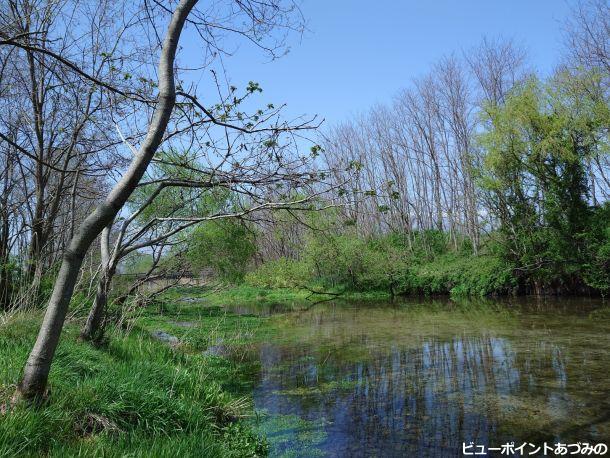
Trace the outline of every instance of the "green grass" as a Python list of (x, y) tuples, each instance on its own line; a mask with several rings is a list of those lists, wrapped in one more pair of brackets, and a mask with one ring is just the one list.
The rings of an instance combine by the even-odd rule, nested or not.
[[(99, 349), (77, 341), (78, 323), (67, 323), (50, 374), (48, 402), (37, 408), (20, 405), (0, 414), (0, 456), (150, 456), (154, 449), (154, 456), (257, 456), (265, 453), (266, 444), (254, 435), (243, 419), (253, 412), (247, 395), (251, 388), (244, 368), (224, 358), (204, 355), (201, 349), (212, 339), (222, 335), (235, 343), (246, 340), (242, 329), (249, 329), (252, 334), (257, 327), (252, 316), (240, 319), (208, 310), (203, 315), (192, 340), (186, 338), (175, 348), (151, 338), (150, 330), (162, 330), (187, 332), (186, 328), (171, 324), (176, 314), (194, 317), (194, 306), (178, 313), (178, 307), (162, 314), (154, 308), (135, 320), (135, 327), (128, 333), (112, 329), (108, 345)], [(34, 340), (40, 320), (39, 316), (31, 314), (17, 314), (0, 325), (0, 405), (7, 405), (14, 390), (24, 362)]]
[[(385, 291), (347, 291), (343, 289), (331, 288), (325, 288), (321, 286), (312, 286), (312, 290), (324, 292), (320, 294), (313, 294), (308, 289), (292, 288), (273, 288), (253, 286), (245, 284), (239, 284), (216, 290), (203, 287), (191, 287), (175, 288), (166, 298), (174, 299), (186, 294), (192, 297), (199, 298), (209, 304), (221, 307), (227, 305), (256, 305), (260, 306), (277, 305), (300, 307), (309, 305), (316, 302), (331, 299), (357, 301), (380, 300), (388, 299), (390, 295)], [(336, 297), (332, 294), (341, 294)]]
[[(270, 288), (240, 284), (222, 287), (218, 289), (212, 289), (204, 287), (182, 287), (173, 289), (165, 298), (178, 298), (185, 293), (192, 297), (201, 299), (208, 304), (217, 306), (234, 305), (272, 305), (276, 304), (291, 305), (300, 305), (308, 302), (308, 297), (312, 294), (305, 289), (289, 288)], [(310, 299), (315, 300), (323, 297), (319, 295)]]
[[(141, 315), (134, 318), (139, 327), (148, 331), (163, 331), (179, 338), (182, 350), (188, 352), (200, 352), (212, 345), (224, 344), (234, 349), (238, 349), (247, 345), (252, 341), (266, 337), (273, 330), (267, 318), (245, 313), (241, 314), (233, 313), (218, 305), (207, 296), (202, 297), (199, 289), (182, 289), (179, 294), (168, 295), (156, 304), (143, 311)], [(180, 302), (180, 295), (186, 296), (194, 302)]]

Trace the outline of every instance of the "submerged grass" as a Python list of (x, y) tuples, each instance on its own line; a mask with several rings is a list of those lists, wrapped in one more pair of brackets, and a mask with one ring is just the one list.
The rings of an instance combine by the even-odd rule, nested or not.
[(322, 418), (315, 420), (306, 420), (297, 415), (292, 414), (284, 415), (274, 414), (272, 415), (265, 411), (261, 411), (257, 421), (257, 429), (267, 437), (271, 445), (271, 457), (278, 457), (286, 458), (297, 457), (316, 457), (329, 456), (320, 448), (327, 438), (325, 428), (329, 422)]
[[(37, 408), (22, 406), (8, 407), (23, 364), (34, 340), (41, 317), (30, 313), (14, 315), (0, 326), (0, 404), (5, 406), (0, 417), (0, 456), (150, 456), (154, 449), (154, 456), (257, 456), (266, 454), (266, 446), (241, 419), (252, 413), (251, 403), (245, 395), (249, 387), (242, 367), (226, 359), (199, 352), (201, 338), (173, 347), (151, 338), (150, 332), (166, 322), (166, 329), (179, 329), (169, 324), (172, 316), (151, 311), (136, 320), (136, 325), (129, 334), (114, 329), (106, 347), (95, 348), (77, 341), (79, 326), (75, 323), (67, 323), (50, 375), (48, 403)], [(226, 336), (237, 329), (238, 320), (219, 316), (202, 321), (197, 332), (200, 336), (215, 327)]]

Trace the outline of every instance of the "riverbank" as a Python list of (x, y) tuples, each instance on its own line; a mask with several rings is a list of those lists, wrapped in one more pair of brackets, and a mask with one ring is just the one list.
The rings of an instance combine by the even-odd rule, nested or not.
[(586, 239), (590, 246), (583, 250), (566, 248), (552, 253), (536, 248), (530, 248), (527, 259), (515, 259), (498, 233), (486, 237), (476, 251), (466, 239), (459, 244), (452, 242), (450, 234), (438, 231), (426, 231), (413, 235), (394, 233), (366, 237), (353, 233), (312, 236), (299, 246), (298, 256), (266, 260), (244, 275), (243, 281), (246, 285), (270, 289), (307, 287), (320, 290), (336, 290), (365, 293), (382, 291), (392, 296), (423, 295), (450, 295), (454, 297), (468, 297), (528, 295), (581, 295), (604, 296), (610, 292), (610, 277), (608, 273), (609, 230), (603, 222), (595, 225), (595, 236)]
[[(155, 449), (155, 456), (221, 456), (234, 457), (265, 456), (268, 446), (265, 438), (253, 428), (252, 391), (259, 368), (240, 360), (239, 355), (247, 353), (252, 345), (273, 339), (277, 322), (263, 314), (240, 313), (230, 306), (240, 305), (279, 306), (288, 309), (336, 297), (331, 295), (316, 295), (304, 289), (270, 289), (242, 286), (218, 291), (194, 287), (176, 288), (145, 309), (123, 316), (119, 323), (108, 328), (106, 343), (97, 347), (77, 341), (83, 317), (73, 317), (65, 326), (50, 376), (48, 400), (37, 409), (10, 405), (22, 366), (35, 339), (42, 318), (40, 310), (4, 316), (0, 324), (0, 346), (3, 362), (0, 366), (0, 457), (27, 456), (147, 456)], [(386, 299), (385, 293), (350, 293), (344, 297), (353, 300)]]
[(213, 307), (202, 308), (200, 304), (172, 301), (155, 306), (125, 320), (122, 328), (110, 328), (108, 343), (97, 348), (78, 341), (79, 322), (75, 319), (66, 325), (50, 376), (48, 403), (36, 409), (20, 407), (7, 408), (21, 369), (36, 335), (41, 317), (39, 313), (20, 313), (7, 318), (0, 324), (0, 346), (2, 357), (0, 368), (0, 403), (3, 407), (0, 422), (0, 456), (149, 456), (152, 449), (156, 456), (210, 456), (244, 457), (265, 455), (266, 442), (255, 435), (245, 420), (253, 415), (249, 368), (221, 356), (230, 346), (246, 344), (262, 331), (263, 318), (237, 316)]
[(254, 286), (247, 284), (241, 284), (213, 289), (206, 287), (177, 287), (165, 294), (165, 300), (177, 300), (186, 294), (189, 298), (203, 300), (208, 304), (217, 306), (230, 305), (271, 305), (276, 304), (286, 306), (300, 306), (325, 301), (337, 299), (355, 301), (367, 301), (386, 300), (392, 298), (388, 291), (370, 291), (366, 292), (352, 291), (346, 291), (340, 288), (308, 287), (276, 287)]

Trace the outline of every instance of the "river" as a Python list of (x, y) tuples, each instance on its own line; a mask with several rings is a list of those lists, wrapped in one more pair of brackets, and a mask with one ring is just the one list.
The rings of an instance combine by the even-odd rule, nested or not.
[(258, 416), (253, 420), (258, 431), (268, 437), (272, 456), (378, 456), (439, 457), (462, 456), (464, 444), (484, 447), (488, 456), (508, 456), (488, 449), (514, 442), (516, 446), (528, 443), (522, 454), (526, 456), (538, 446), (575, 442), (610, 443), (610, 314), (601, 301), (589, 299), (520, 299), (497, 301), (458, 301), (420, 299), (389, 302), (329, 302), (287, 311), (279, 307), (234, 307), (237, 312), (273, 315), (278, 331), (263, 342), (248, 349), (246, 357), (256, 365), (254, 401)]

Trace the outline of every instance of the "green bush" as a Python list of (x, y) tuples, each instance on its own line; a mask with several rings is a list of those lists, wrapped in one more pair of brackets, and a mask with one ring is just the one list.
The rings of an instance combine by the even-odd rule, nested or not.
[(413, 235), (410, 244), (405, 235), (394, 233), (376, 237), (368, 240), (348, 234), (310, 238), (302, 250), (303, 260), (297, 261), (284, 258), (267, 262), (246, 275), (246, 283), (254, 287), (271, 288), (291, 288), (307, 285), (314, 285), (357, 292), (382, 292), (392, 294), (443, 294), (480, 296), (509, 293), (516, 288), (517, 282), (512, 265), (493, 252), (489, 246), (484, 254), (473, 255), (467, 244), (462, 244), (458, 250), (450, 249), (448, 235), (437, 231), (426, 231)]
[(449, 294), (457, 296), (465, 295), (480, 296), (495, 294), (505, 294), (510, 292), (517, 286), (512, 266), (494, 255), (464, 255), (453, 253), (449, 253), (438, 257), (434, 261), (411, 266), (405, 278), (405, 282), (402, 286), (405, 292), (427, 294)]
[(293, 260), (285, 258), (266, 262), (256, 269), (245, 276), (245, 281), (248, 285), (265, 288), (295, 288), (309, 283), (312, 279), (311, 270), (309, 266), (306, 262)]
[(201, 270), (210, 267), (220, 279), (229, 283), (238, 283), (242, 282), (251, 259), (255, 253), (255, 248), (252, 232), (238, 220), (234, 219), (221, 220), (208, 222), (195, 229), (192, 234), (187, 257), (194, 270)]
[(587, 255), (583, 267), (583, 271), (582, 275), (585, 283), (589, 286), (602, 292), (604, 295), (610, 293), (610, 203), (606, 202), (603, 206), (593, 210), (590, 220), (590, 229), (585, 236), (587, 248)]

